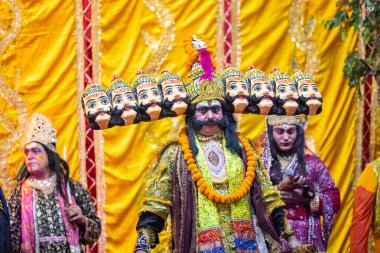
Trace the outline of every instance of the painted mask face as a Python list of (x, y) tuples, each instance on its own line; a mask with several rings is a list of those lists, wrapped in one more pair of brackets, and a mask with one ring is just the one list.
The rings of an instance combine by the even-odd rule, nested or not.
[(40, 143), (36, 142), (32, 142), (26, 145), (25, 144), (24, 153), (25, 154), (24, 161), (25, 163), (28, 171), (31, 175), (36, 176), (44, 176), (49, 173), (49, 164), (47, 154), (43, 147)]
[(296, 85), (289, 79), (284, 79), (276, 81), (276, 97), (278, 104), (284, 108), (286, 112), (286, 115), (294, 115), (294, 114), (298, 107), (298, 97)]
[(156, 84), (154, 83), (142, 83), (136, 87), (136, 91), (137, 95), (138, 103), (141, 109), (147, 113), (150, 116), (151, 120), (156, 120), (159, 118), (161, 110), (162, 110), (162, 98), (158, 88)]
[(112, 102), (113, 108), (116, 114), (120, 116), (124, 121), (126, 126), (132, 124), (137, 114), (138, 108), (137, 102), (133, 93), (131, 89), (127, 86), (120, 88), (118, 88), (112, 91), (111, 96), (112, 94)]
[(190, 102), (190, 100), (189, 96), (186, 91), (183, 84), (180, 80), (176, 79), (169, 79), (167, 80), (162, 82), (161, 87), (162, 85), (162, 91), (164, 99), (165, 106), (176, 113), (177, 115), (181, 115), (184, 114)]
[[(108, 96), (106, 92), (102, 91), (97, 91), (99, 92), (92, 93), (87, 96), (83, 98), (83, 102), (85, 110), (85, 114), (90, 123), (91, 129), (103, 129), (108, 128), (108, 126), (111, 116), (112, 107)], [(97, 125), (99, 127), (93, 127)]]
[(249, 96), (248, 87), (247, 83), (245, 79), (239, 76), (234, 76), (226, 78), (226, 94), (227, 100), (233, 104), (235, 109), (234, 110), (235, 113), (239, 113), (243, 112), (246, 107), (248, 106), (249, 100)]
[(273, 137), (277, 147), (280, 151), (286, 152), (291, 150), (296, 140), (297, 136), (297, 129), (295, 125), (291, 125), (283, 124), (281, 125), (273, 126)]
[(258, 106), (260, 109), (260, 114), (267, 115), (271, 109), (273, 105), (274, 93), (273, 87), (269, 79), (265, 78), (255, 78), (250, 81), (251, 87), (251, 100), (253, 104)]
[(309, 109), (309, 115), (316, 115), (317, 111), (320, 107), (322, 103), (322, 98), (320, 93), (315, 83), (310, 79), (304, 79), (298, 81), (298, 91), (300, 99), (300, 103), (307, 106)]

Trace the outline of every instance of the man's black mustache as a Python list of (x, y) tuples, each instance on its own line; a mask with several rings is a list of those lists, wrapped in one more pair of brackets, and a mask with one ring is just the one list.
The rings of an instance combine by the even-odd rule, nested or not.
[(140, 104), (140, 109), (145, 112), (146, 112), (151, 105), (156, 105), (162, 108), (163, 107), (163, 103), (161, 102), (151, 102), (153, 103), (144, 104), (146, 105)]
[(226, 102), (231, 103), (232, 103), (237, 99), (239, 98), (237, 97), (244, 97), (248, 102), (249, 100), (249, 95), (246, 95), (240, 94), (233, 96), (229, 96), (231, 95), (226, 94), (225, 98)]
[(175, 98), (174, 100), (170, 101), (166, 98), (164, 101), (164, 106), (169, 109), (171, 109), (174, 104), (179, 101), (181, 101), (187, 104), (188, 105), (189, 105), (191, 101), (190, 102), (190, 98), (188, 95), (184, 98)]
[(261, 102), (264, 98), (266, 99), (270, 99), (272, 102), (273, 104), (274, 99), (273, 97), (269, 95), (265, 95), (258, 97), (254, 94), (251, 97), (251, 101), (253, 105), (255, 105)]
[(139, 110), (138, 106), (134, 105), (130, 106), (123, 106), (121, 109), (115, 108), (114, 111), (116, 115), (121, 116), (122, 114), (125, 110), (125, 109), (129, 108), (137, 112), (138, 112), (138, 108)]
[(220, 120), (211, 119), (207, 120), (201, 121), (195, 119), (193, 120), (194, 130), (198, 132), (204, 125), (218, 125), (221, 129), (225, 129), (226, 128), (226, 124), (224, 119)]
[(111, 116), (111, 110), (108, 111), (104, 110), (100, 110), (102, 111), (97, 111), (97, 112), (93, 114), (87, 113), (87, 116), (86, 116), (89, 120), (93, 121), (97, 120), (96, 119), (99, 115), (99, 114), (103, 113), (107, 114)]

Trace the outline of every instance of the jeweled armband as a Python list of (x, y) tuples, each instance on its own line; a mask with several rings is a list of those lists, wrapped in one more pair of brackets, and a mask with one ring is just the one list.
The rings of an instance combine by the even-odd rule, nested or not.
[(138, 229), (138, 237), (135, 249), (135, 251), (138, 250), (143, 250), (147, 252), (150, 252), (150, 249), (155, 248), (156, 244), (156, 236), (157, 236), (154, 230), (148, 227), (145, 227)]

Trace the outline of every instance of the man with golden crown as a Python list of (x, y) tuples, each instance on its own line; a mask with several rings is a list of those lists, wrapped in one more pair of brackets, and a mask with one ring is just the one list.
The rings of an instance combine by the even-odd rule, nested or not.
[(305, 137), (302, 119), (299, 115), (295, 116), (289, 116), (267, 115), (266, 137), (264, 149), (262, 156), (263, 161), (268, 174), (272, 182), (280, 192), (281, 198), (286, 204), (285, 208), (288, 222), (291, 227), (294, 231), (297, 238), (301, 243), (314, 245), (318, 252), (325, 252), (327, 249), (328, 242), (333, 223), (334, 216), (338, 211), (340, 207), (340, 194), (328, 170), (320, 158), (312, 153), (305, 153)]
[(95, 209), (89, 194), (81, 184), (69, 178), (69, 167), (65, 160), (60, 158), (56, 150), (56, 132), (49, 119), (40, 114), (33, 114), (23, 137), (24, 162), (19, 171), (16, 178), (19, 182), (13, 192), (9, 202), (11, 236), (12, 252), (23, 252), (27, 253), (40, 252), (50, 253), (54, 252), (77, 253), (84, 252), (83, 244), (90, 244), (97, 240), (101, 231), (100, 219), (96, 216)]
[(273, 187), (259, 159), (255, 154), (250, 141), (241, 134), (236, 133), (237, 124), (230, 109), (225, 102), (223, 85), (221, 81), (214, 73), (210, 52), (206, 49), (208, 42), (204, 37), (197, 35), (186, 39), (184, 43), (194, 50), (187, 48), (192, 66), (188, 78), (189, 82), (186, 87), (191, 99), (185, 120), (188, 127), (181, 131), (178, 142), (171, 143), (163, 149), (157, 165), (147, 174), (146, 192), (137, 226), (138, 238), (135, 252), (148, 252), (159, 243), (158, 233), (162, 230), (169, 215), (171, 219), (173, 238), (171, 244), (175, 252), (287, 252), (289, 247), (296, 252), (305, 252), (306, 247), (301, 247), (287, 226), (283, 208), (284, 204), (279, 197), (279, 192)]

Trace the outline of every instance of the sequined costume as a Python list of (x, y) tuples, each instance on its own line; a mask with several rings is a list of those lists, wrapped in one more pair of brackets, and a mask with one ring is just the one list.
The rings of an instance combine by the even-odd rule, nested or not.
[[(35, 195), (33, 208), (35, 217), (34, 224), (34, 228), (36, 232), (35, 238), (39, 238), (39, 252), (72, 252), (66, 239), (64, 220), (62, 216), (62, 211), (57, 194), (57, 190), (53, 190), (52, 192), (45, 194), (40, 189), (32, 188)], [(81, 208), (83, 214), (87, 219), (85, 227), (79, 227), (79, 239), (81, 244), (88, 244), (96, 241), (99, 236), (101, 231), (100, 224), (100, 220), (96, 215), (89, 193), (85, 190), (81, 184), (71, 179), (70, 184), (71, 193), (75, 200), (77, 205)], [(27, 178), (23, 183), (17, 186), (12, 194), (9, 203), (11, 222), (11, 230), (12, 252), (23, 252), (22, 247), (22, 231), (21, 226), (22, 204), (22, 185), (27, 183)], [(84, 252), (83, 246), (80, 252)]]
[[(307, 205), (307, 207), (301, 204), (297, 204), (293, 206), (286, 205), (285, 209), (287, 214), (288, 223), (295, 232), (295, 235), (301, 243), (305, 243), (314, 244), (319, 251), (326, 252), (328, 240), (333, 224), (333, 217), (340, 207), (340, 196), (339, 191), (336, 187), (332, 178), (323, 162), (316, 155), (305, 155), (306, 170), (307, 172), (306, 180), (311, 191), (315, 192), (315, 196), (319, 199), (318, 203), (319, 205), (318, 212), (313, 213)], [(274, 173), (270, 172), (271, 179), (274, 177)], [(323, 219), (323, 225), (321, 222), (321, 216)]]
[(0, 188), (0, 253), (8, 253), (10, 250), (10, 244), (11, 240), (10, 239), (10, 228), (9, 213), (7, 203), (1, 187)]
[[(175, 252), (229, 252), (238, 250), (240, 252), (281, 252), (278, 234), (282, 233), (284, 226), (284, 220), (281, 206), (285, 204), (280, 200), (278, 192), (273, 188), (259, 162), (255, 169), (256, 177), (250, 192), (243, 200), (233, 204), (217, 204), (210, 201), (198, 192), (197, 188), (192, 181), (179, 144), (173, 143), (164, 149), (158, 164), (149, 174), (146, 187), (147, 191), (143, 204), (139, 221), (137, 227), (140, 234), (137, 248), (144, 248), (148, 241), (155, 243), (159, 242), (157, 234), (162, 228), (165, 221), (170, 213), (172, 218), (173, 232), (173, 243)], [(215, 139), (203, 140), (201, 136), (197, 136), (197, 143), (202, 151), (196, 158), (198, 165), (209, 169), (209, 175), (214, 189), (221, 194), (230, 193), (231, 185), (239, 181), (246, 165), (246, 159), (233, 159), (232, 155), (225, 151), (225, 138), (221, 135)], [(248, 215), (245, 216), (244, 202), (248, 204)], [(276, 229), (273, 228), (272, 223), (269, 217), (273, 219)], [(268, 250), (267, 245), (271, 246)]]
[(353, 209), (353, 215), (350, 233), (350, 250), (355, 253), (374, 252), (380, 252), (380, 189), (379, 185), (380, 179), (380, 157), (366, 166), (360, 177), (355, 190)]

